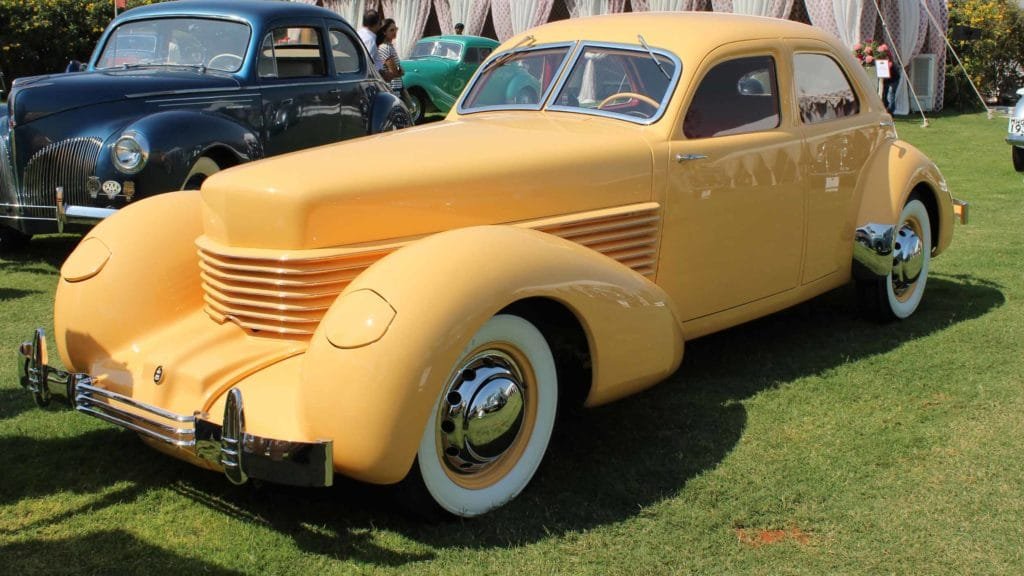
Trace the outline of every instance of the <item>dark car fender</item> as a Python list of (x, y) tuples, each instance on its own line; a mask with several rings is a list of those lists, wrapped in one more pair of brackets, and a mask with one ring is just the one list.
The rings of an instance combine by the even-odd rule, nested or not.
[[(240, 163), (263, 158), (263, 147), (258, 135), (246, 126), (226, 117), (208, 113), (180, 110), (173, 110), (145, 116), (128, 124), (124, 129), (112, 135), (104, 145), (97, 171), (101, 178), (125, 176), (114, 169), (111, 157), (114, 143), (123, 135), (129, 132), (135, 132), (142, 135), (148, 143), (150, 152), (146, 165), (139, 173), (129, 177), (136, 182), (136, 194), (140, 197), (170, 190), (181, 189), (189, 172), (198, 159), (205, 156), (214, 160), (221, 169)], [(99, 165), (110, 171), (110, 175), (102, 174)]]
[(373, 98), (371, 108), (369, 133), (374, 134), (390, 130), (412, 126), (411, 117), (406, 107), (396, 95), (388, 91), (380, 91)]

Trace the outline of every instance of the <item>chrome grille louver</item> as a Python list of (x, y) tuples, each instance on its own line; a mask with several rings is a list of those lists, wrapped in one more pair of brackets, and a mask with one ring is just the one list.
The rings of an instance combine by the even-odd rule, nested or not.
[(56, 197), (55, 191), (58, 186), (63, 187), (64, 193), (63, 201), (65, 205), (89, 205), (89, 196), (86, 187), (88, 177), (93, 175), (96, 163), (102, 144), (101, 139), (90, 137), (76, 137), (52, 143), (37, 152), (27, 163), (22, 181), (21, 203), (28, 209), (45, 210), (46, 214), (36, 214), (26, 211), (26, 216), (55, 217)]
[[(295, 337), (309, 337), (315, 331), (326, 311), (348, 284), (377, 260), (408, 243), (402, 242), (366, 248), (323, 249), (279, 254), (253, 252), (223, 247), (201, 237), (197, 242), (206, 313), (217, 322), (231, 321), (248, 330), (263, 331)], [(521, 227), (531, 228), (573, 241), (606, 255), (648, 277), (653, 277), (656, 271), (660, 207), (656, 202), (555, 218), (517, 223)]]

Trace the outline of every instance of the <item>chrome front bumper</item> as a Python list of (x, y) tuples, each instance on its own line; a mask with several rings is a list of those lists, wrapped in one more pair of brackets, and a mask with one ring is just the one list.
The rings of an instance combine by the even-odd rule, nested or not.
[(197, 412), (189, 416), (179, 415), (99, 387), (88, 374), (67, 372), (48, 366), (45, 333), (37, 328), (31, 342), (22, 343), (17, 352), (20, 382), (32, 395), (39, 406), (47, 406), (55, 397), (67, 402), (75, 410), (133, 431), (147, 438), (190, 451), (197, 457), (221, 467), (231, 482), (241, 484), (252, 478), (276, 483), (301, 486), (330, 486), (333, 481), (333, 442), (329, 440), (314, 442), (297, 442), (260, 437), (247, 432), (241, 391), (235, 387), (228, 392), (223, 420), (221, 424), (210, 421), (207, 414)]
[[(885, 278), (893, 269), (895, 225), (869, 223), (855, 230), (853, 257), (854, 262), (853, 273), (862, 280), (870, 280), (874, 278)], [(969, 221), (970, 204), (963, 200), (952, 198), (954, 217), (963, 225), (967, 225)]]

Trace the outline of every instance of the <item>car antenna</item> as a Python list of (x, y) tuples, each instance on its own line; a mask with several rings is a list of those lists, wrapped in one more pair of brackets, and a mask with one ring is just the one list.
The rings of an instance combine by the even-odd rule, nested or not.
[(664, 74), (667, 79), (671, 80), (671, 76), (667, 73), (658, 60), (652, 49), (649, 46), (641, 34), (638, 34), (637, 37), (642, 46), (647, 50), (650, 55), (652, 59), (659, 69)]

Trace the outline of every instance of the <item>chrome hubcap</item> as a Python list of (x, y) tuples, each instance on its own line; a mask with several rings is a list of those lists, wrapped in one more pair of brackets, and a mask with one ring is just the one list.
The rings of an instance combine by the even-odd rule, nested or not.
[(526, 410), (525, 383), (521, 372), (513, 359), (505, 353), (495, 350), (487, 350), (470, 358), (454, 376), (442, 399), (438, 417), (443, 458), (446, 465), (453, 471), (460, 474), (475, 474), (483, 472), (496, 463), (513, 445), (522, 427)]
[(899, 298), (909, 293), (919, 278), (923, 268), (925, 258), (924, 247), (918, 225), (915, 221), (907, 221), (901, 225), (896, 235), (893, 254), (892, 284), (894, 293)]

